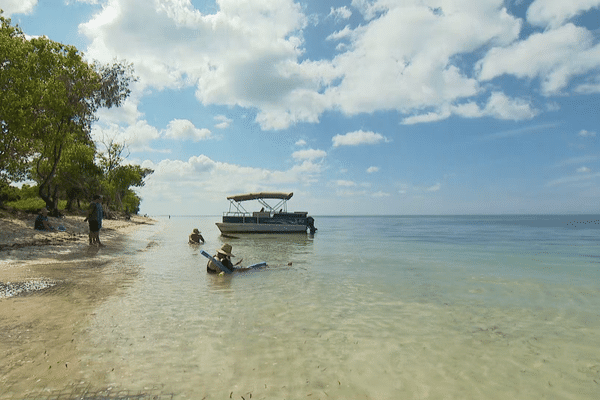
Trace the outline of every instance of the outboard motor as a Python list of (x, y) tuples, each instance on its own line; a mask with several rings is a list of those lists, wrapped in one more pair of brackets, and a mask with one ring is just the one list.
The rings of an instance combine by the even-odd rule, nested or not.
[(314, 225), (314, 218), (313, 218), (309, 216), (307, 219), (307, 226), (309, 229), (311, 234), (314, 234), (317, 229)]

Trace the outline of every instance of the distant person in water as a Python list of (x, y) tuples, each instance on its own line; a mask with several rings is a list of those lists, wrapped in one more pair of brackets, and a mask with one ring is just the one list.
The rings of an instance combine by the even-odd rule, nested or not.
[(87, 221), (89, 225), (89, 244), (92, 245), (104, 246), (101, 242), (99, 238), (99, 232), (102, 227), (103, 212), (103, 208), (101, 202), (101, 195), (95, 195), (88, 209), (88, 214), (84, 221)]
[(195, 228), (191, 234), (189, 236), (189, 243), (191, 244), (195, 244), (204, 243), (204, 239), (203, 237), (197, 228)]
[[(227, 268), (233, 271), (235, 266), (240, 264), (243, 259), (240, 259), (236, 264), (232, 264), (231, 257), (235, 257), (231, 252), (233, 247), (229, 244), (224, 244), (221, 248), (217, 250), (217, 254), (212, 256), (219, 261)], [(218, 266), (210, 259), (207, 264), (207, 272), (215, 274), (222, 272)]]
[(48, 217), (48, 212), (47, 208), (41, 208), (35, 220), (34, 225), (34, 229), (37, 230), (48, 231), (52, 231), (53, 227), (49, 224)]

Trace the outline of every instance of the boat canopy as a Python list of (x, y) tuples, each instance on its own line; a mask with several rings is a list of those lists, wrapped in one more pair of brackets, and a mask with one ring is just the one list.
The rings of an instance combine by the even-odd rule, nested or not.
[(230, 196), (226, 198), (229, 200), (238, 202), (245, 201), (263, 199), (276, 199), (289, 200), (293, 196), (293, 192), (285, 193), (287, 192), (260, 192), (258, 193), (252, 193), (236, 195)]

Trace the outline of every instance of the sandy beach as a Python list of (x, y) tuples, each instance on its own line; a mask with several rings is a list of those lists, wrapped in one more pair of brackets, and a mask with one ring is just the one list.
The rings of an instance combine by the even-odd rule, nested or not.
[[(118, 290), (122, 283), (135, 277), (136, 271), (113, 267), (116, 259), (121, 254), (123, 237), (141, 226), (154, 223), (152, 219), (134, 216), (129, 220), (104, 220), (100, 236), (106, 247), (99, 248), (88, 244), (88, 228), (82, 217), (49, 218), (51, 225), (66, 227), (64, 232), (40, 232), (33, 229), (33, 216), (0, 219), (0, 360), (0, 399), (22, 399), (71, 387), (74, 393), (92, 377), (82, 375), (77, 348), (84, 336), (95, 307)], [(96, 382), (102, 382), (102, 376), (92, 378)]]

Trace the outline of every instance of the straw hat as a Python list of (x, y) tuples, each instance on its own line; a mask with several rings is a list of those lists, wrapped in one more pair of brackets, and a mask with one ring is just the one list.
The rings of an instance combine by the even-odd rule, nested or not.
[(232, 246), (229, 244), (225, 244), (220, 248), (222, 249), (218, 249), (217, 252), (218, 253), (224, 254), (231, 257), (236, 257), (231, 253), (232, 249)]
[(193, 231), (193, 233), (198, 234), (200, 233), (198, 229), (196, 228), (194, 228)]

